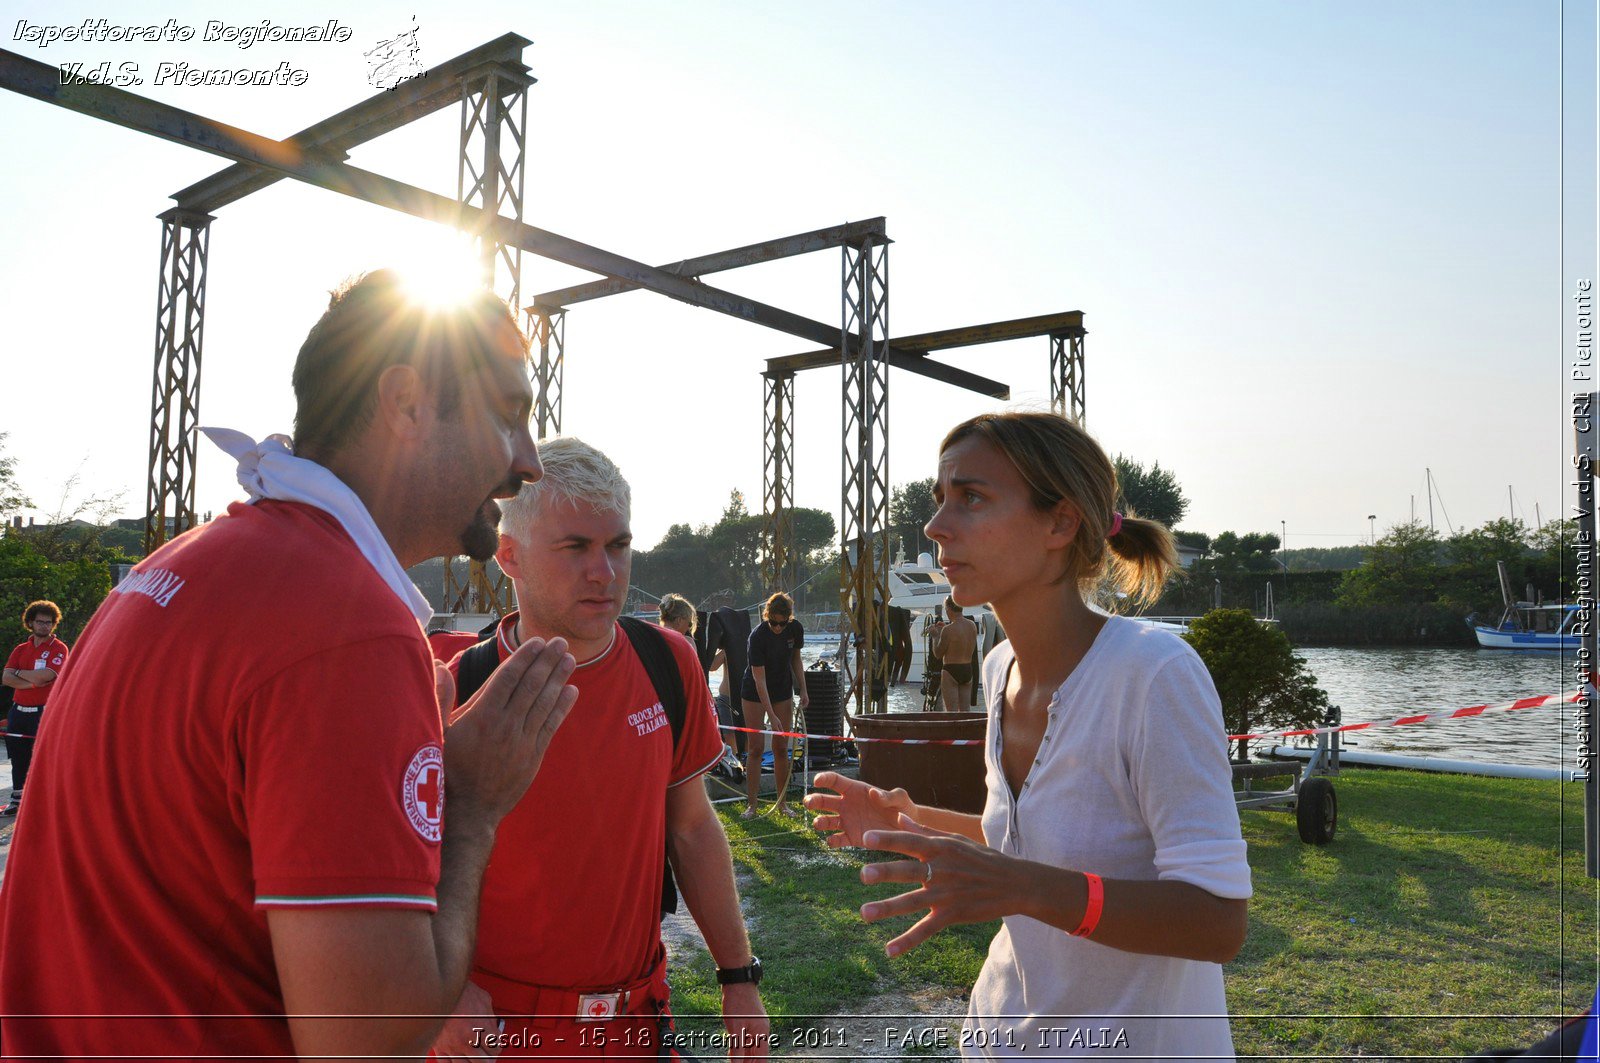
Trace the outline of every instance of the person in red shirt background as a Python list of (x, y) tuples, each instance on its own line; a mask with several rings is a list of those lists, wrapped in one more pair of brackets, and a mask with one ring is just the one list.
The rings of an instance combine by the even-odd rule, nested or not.
[(11, 801), (0, 810), (0, 816), (15, 816), (18, 811), (38, 729), (49, 693), (65, 663), (69, 650), (68, 644), (53, 635), (62, 613), (53, 601), (39, 600), (28, 604), (23, 615), (23, 624), (30, 636), (11, 651), (4, 668), (3, 684), (13, 690), (13, 704), (7, 718), (5, 746), (12, 768)]

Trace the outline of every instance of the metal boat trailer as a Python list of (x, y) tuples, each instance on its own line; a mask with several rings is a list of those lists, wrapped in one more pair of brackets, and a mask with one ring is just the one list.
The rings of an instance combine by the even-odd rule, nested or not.
[[(1307, 844), (1326, 845), (1333, 839), (1337, 828), (1337, 800), (1331, 778), (1339, 772), (1340, 737), (1339, 732), (1325, 732), (1315, 735), (1315, 749), (1307, 762), (1288, 761), (1231, 763), (1235, 787), (1237, 808), (1290, 812), (1296, 816), (1299, 837)], [(1257, 781), (1292, 775), (1294, 781), (1288, 789), (1267, 791), (1256, 789)], [(1332, 706), (1324, 726), (1338, 727), (1341, 719), (1340, 708)]]

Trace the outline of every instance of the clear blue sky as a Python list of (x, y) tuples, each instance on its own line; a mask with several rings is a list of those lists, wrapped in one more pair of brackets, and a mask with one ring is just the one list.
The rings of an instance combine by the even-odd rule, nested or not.
[[(362, 52), (415, 22), (429, 66), (511, 30), (533, 39), (528, 222), (640, 259), (662, 262), (881, 213), (891, 234), (890, 333), (898, 335), (1062, 310), (1086, 313), (1088, 425), (1109, 450), (1172, 468), (1192, 500), (1186, 528), (1287, 531), (1289, 547), (1349, 543), (1425, 508), (1424, 467), (1431, 467), (1455, 526), (1506, 515), (1508, 484), (1525, 519), (1560, 508), (1568, 449), (1562, 330), (1568, 300), (1560, 279), (1558, 10), (1554, 3), (815, 3), (811, 4), (558, 2), (394, 5), (336, 0), (332, 4), (8, 3), (2, 46), (45, 61), (122, 62), (272, 67), (285, 58), (310, 73), (303, 87), (139, 87), (136, 92), (280, 138), (369, 95)], [(160, 213), (172, 192), (224, 165), (220, 160), (10, 94), (0, 94), (0, 224), (9, 446), (42, 516), (76, 470), (84, 491), (126, 490), (128, 515), (143, 513)], [(671, 523), (713, 521), (733, 487), (760, 504), (763, 359), (814, 346), (641, 292), (581, 306), (569, 314), (565, 427), (612, 453), (634, 484), (639, 545), (650, 546)], [(213, 227), (201, 419), (259, 434), (289, 430), (292, 353), (341, 277), (429, 248), (429, 226), (289, 181), (221, 211)], [(58, 25), (97, 16), (117, 21), (344, 23), (354, 32), (347, 44), (35, 44), (14, 39), (17, 20)], [(930, 476), (943, 430), (995, 402), (898, 373), (891, 382), (891, 480)], [(798, 501), (838, 514), (839, 373), (813, 370), (799, 379)], [(838, 254), (827, 253), (716, 276), (712, 283), (830, 322), (838, 321)], [(453, 195), (456, 114), (450, 111), (357, 150), (355, 164)], [(1016, 403), (1048, 401), (1048, 343), (1042, 339), (952, 353), (942, 360), (1011, 383)], [(235, 494), (230, 461), (201, 442), (199, 507), (220, 510)], [(1585, 137), (1567, 138), (1576, 172), (1594, 175), (1592, 96), (1567, 102)], [(586, 275), (528, 258), (524, 291), (562, 286)], [(1569, 5), (1568, 41), (1588, 42), (1592, 70), (1593, 6)], [(1593, 256), (1593, 226), (1568, 233), (1567, 253)]]

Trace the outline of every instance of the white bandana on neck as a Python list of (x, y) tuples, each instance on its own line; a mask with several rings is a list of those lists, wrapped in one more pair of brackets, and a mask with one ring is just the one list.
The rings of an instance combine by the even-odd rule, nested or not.
[(413, 585), (357, 494), (322, 465), (294, 455), (290, 438), (276, 433), (257, 443), (246, 434), (229, 428), (200, 428), (212, 442), (238, 461), (237, 478), (252, 503), (263, 498), (304, 503), (322, 510), (333, 516), (349, 535), (364, 558), (410, 611), (424, 628), (434, 613), (424, 595)]

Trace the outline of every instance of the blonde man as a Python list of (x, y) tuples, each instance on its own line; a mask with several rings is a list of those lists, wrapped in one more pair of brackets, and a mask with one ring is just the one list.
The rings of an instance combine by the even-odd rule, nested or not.
[[(501, 660), (525, 640), (563, 638), (578, 664), (569, 682), (579, 689), (578, 701), (547, 753), (540, 776), (501, 826), (483, 892), (479, 946), (469, 987), (434, 1051), (441, 1057), (468, 1056), (496, 1044), (552, 1055), (652, 1050), (665, 1030), (669, 988), (660, 931), (664, 853), (669, 853), (679, 889), (717, 964), (733, 1058), (764, 1059), (768, 1024), (757, 987), (761, 972), (745, 933), (727, 840), (698, 777), (718, 761), (723, 748), (703, 671), (689, 640), (650, 626), (650, 636), (667, 644), (686, 706), (681, 735), (673, 736), (660, 694), (620, 620), (631, 574), (630, 488), (615, 465), (601, 452), (575, 438), (561, 437), (540, 443), (544, 478), (503, 506), (497, 559), (516, 589), (518, 610), (502, 620), (494, 639)], [(467, 671), (468, 650), (451, 664), (458, 676)], [(506, 1021), (498, 1035), (496, 1013)]]

